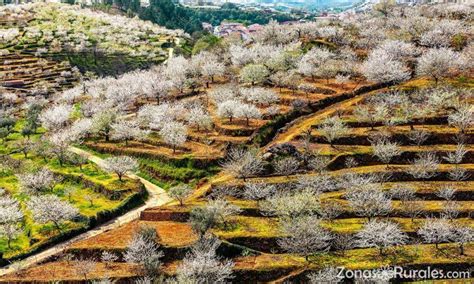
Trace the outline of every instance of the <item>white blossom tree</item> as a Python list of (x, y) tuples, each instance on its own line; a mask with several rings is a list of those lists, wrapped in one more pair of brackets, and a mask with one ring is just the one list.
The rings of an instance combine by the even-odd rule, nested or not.
[(65, 126), (68, 122), (70, 118), (71, 114), (73, 110), (71, 106), (66, 104), (60, 104), (58, 105), (54, 105), (46, 109), (40, 114), (39, 119), (43, 126), (47, 129), (51, 131), (57, 130)]
[(465, 145), (461, 143), (460, 143), (456, 146), (456, 150), (453, 152), (448, 152), (444, 158), (447, 162), (454, 164), (460, 164), (463, 160), (468, 151), (466, 149)]
[(449, 221), (445, 219), (427, 219), (422, 226), (417, 232), (422, 238), (426, 243), (434, 243), (436, 248), (439, 249), (439, 245), (440, 243), (449, 241), (452, 236), (453, 232), (453, 227)]
[(183, 145), (186, 141), (187, 137), (187, 127), (183, 124), (179, 122), (168, 122), (170, 123), (165, 124), (159, 133), (161, 138), (162, 138), (165, 143), (171, 145), (173, 148), (173, 153), (177, 152), (176, 151), (176, 148)]
[(125, 145), (128, 145), (128, 140), (142, 140), (148, 135), (149, 131), (141, 129), (138, 120), (127, 120), (123, 119), (118, 121), (111, 125), (112, 133), (112, 139), (121, 141), (125, 141)]
[(315, 284), (326, 283), (336, 284), (342, 282), (343, 280), (344, 279), (339, 277), (339, 269), (334, 267), (327, 267), (317, 272), (316, 272), (308, 274), (308, 279), (311, 284)]
[[(1, 235), (7, 239), (7, 244), (8, 248), (11, 248), (11, 242), (20, 235), (23, 231), (20, 226), (20, 222), (24, 219), (24, 215), (17, 200), (7, 196), (0, 196), (0, 237)], [(0, 190), (0, 195), (3, 193)]]
[(90, 273), (92, 273), (96, 268), (97, 264), (94, 260), (81, 258), (74, 261), (74, 269), (79, 276), (83, 277), (83, 278), (86, 282), (89, 278)]
[(210, 129), (213, 123), (212, 119), (210, 115), (204, 111), (202, 107), (194, 107), (189, 110), (189, 113), (186, 118), (187, 122), (191, 125), (196, 126), (197, 130), (200, 131), (200, 129)]
[(110, 135), (111, 130), (112, 130), (111, 126), (114, 122), (116, 120), (117, 114), (112, 110), (107, 110), (107, 109), (94, 115), (92, 119), (92, 129), (91, 129), (93, 133), (104, 137), (105, 141), (109, 141)]
[(215, 77), (224, 75), (225, 71), (225, 66), (223, 63), (215, 61), (210, 61), (203, 64), (202, 63), (201, 69), (202, 75), (207, 79), (206, 82), (206, 86), (209, 87), (209, 82), (214, 83)]
[(189, 185), (185, 184), (182, 184), (178, 185), (171, 187), (168, 191), (169, 196), (179, 201), (180, 205), (183, 206), (183, 201), (189, 196), (190, 196), (193, 190)]
[(0, 237), (3, 237), (7, 239), (7, 246), (10, 250), (12, 248), (11, 243), (14, 239), (18, 238), (23, 233), (23, 229), (20, 227), (18, 223), (7, 223), (5, 224), (0, 224)]
[(387, 104), (382, 103), (378, 103), (380, 104), (357, 105), (352, 113), (355, 115), (356, 119), (362, 122), (367, 122), (371, 125), (371, 130), (374, 130), (375, 123), (385, 120), (388, 116), (389, 112)]
[(407, 172), (415, 178), (427, 179), (436, 175), (439, 167), (439, 161), (435, 154), (431, 152), (422, 152), (424, 153), (419, 153), (417, 158), (413, 162)]
[(131, 172), (137, 170), (139, 165), (137, 161), (135, 159), (128, 156), (118, 156), (114, 157), (111, 157), (104, 160), (105, 164), (103, 166), (104, 170), (115, 173), (118, 177), (121, 182), (123, 177), (127, 172)]
[(386, 215), (392, 211), (392, 207), (391, 200), (377, 185), (373, 184), (368, 184), (359, 188), (350, 190), (346, 195), (347, 198), (351, 207), (358, 215), (367, 217), (370, 221), (373, 217)]
[(453, 38), (457, 35), (461, 35), (466, 32), (466, 28), (460, 20), (440, 19), (431, 29), (425, 32), (421, 35), (420, 42), (421, 45), (429, 47), (449, 47), (453, 42)]
[(26, 193), (36, 195), (47, 192), (47, 191), (51, 191), (55, 184), (56, 184), (56, 180), (54, 175), (49, 169), (43, 168), (35, 172), (20, 174), (17, 175), (20, 184), (20, 188)]
[(315, 252), (328, 250), (330, 247), (330, 243), (333, 237), (329, 232), (321, 227), (320, 220), (315, 216), (310, 215), (308, 216), (303, 216), (282, 220), (282, 232), (288, 236), (278, 240), (279, 246), (286, 251), (302, 255), (308, 260), (309, 255), (314, 254)]
[(391, 162), (394, 157), (399, 156), (402, 152), (402, 151), (399, 146), (396, 142), (391, 142), (385, 139), (378, 139), (378, 141), (374, 141), (372, 145), (373, 155), (377, 157), (381, 162), (387, 165)]
[(129, 263), (135, 263), (141, 265), (142, 268), (147, 276), (154, 276), (158, 274), (158, 270), (161, 265), (161, 259), (164, 255), (162, 251), (160, 251), (159, 246), (157, 242), (156, 230), (151, 227), (142, 227), (136, 232), (135, 232), (132, 238), (129, 242), (125, 251), (123, 255), (124, 260)]
[(278, 192), (275, 194), (268, 197), (260, 203), (260, 209), (263, 214), (270, 216), (288, 217), (292, 218), (305, 215), (314, 215), (320, 211), (320, 204), (319, 197), (312, 189), (306, 189), (299, 191), (290, 193), (286, 192)]
[(337, 139), (343, 137), (348, 134), (349, 130), (349, 129), (341, 119), (336, 116), (333, 117), (327, 118), (326, 118), (318, 128), (319, 133), (329, 142), (331, 146), (333, 146), (333, 142)]
[(298, 171), (300, 166), (300, 162), (296, 158), (289, 156), (276, 161), (276, 162), (274, 166), (276, 174), (288, 176), (293, 174), (297, 172)]
[(263, 168), (263, 163), (262, 159), (256, 150), (254, 149), (247, 150), (238, 148), (233, 148), (228, 152), (226, 160), (222, 165), (225, 170), (237, 177), (245, 179), (250, 176), (255, 175), (261, 172)]
[(454, 112), (449, 115), (448, 117), (448, 121), (449, 125), (456, 126), (454, 127), (458, 128), (461, 133), (465, 133), (466, 130), (474, 124), (474, 110), (470, 107), (472, 106), (462, 106), (462, 107), (458, 109)]
[(239, 90), (248, 102), (253, 103), (260, 105), (269, 105), (278, 101), (279, 97), (271, 90), (263, 88), (257, 87), (253, 87), (255, 88), (243, 88)]
[(177, 275), (176, 279), (177, 283), (227, 283), (232, 278), (232, 270), (234, 266), (233, 262), (229, 260), (224, 260), (219, 257), (216, 252), (217, 248), (219, 247), (221, 242), (216, 238), (212, 237), (204, 237), (199, 239), (197, 243), (192, 246), (190, 252), (185, 257), (177, 270)]
[(236, 116), (240, 118), (244, 118), (246, 121), (246, 125), (249, 126), (250, 124), (250, 119), (259, 119), (261, 116), (260, 110), (255, 106), (251, 104), (247, 104), (243, 103), (234, 107), (236, 107)]
[(259, 84), (266, 80), (269, 75), (270, 75), (268, 70), (267, 69), (264, 65), (256, 64), (249, 64), (240, 70), (239, 79), (244, 83), (248, 83), (252, 85)]
[(107, 268), (110, 264), (111, 263), (116, 262), (119, 258), (115, 253), (107, 251), (103, 251), (101, 255), (100, 260), (103, 262), (105, 262)]
[(465, 255), (465, 245), (469, 243), (474, 241), (474, 230), (470, 227), (465, 226), (461, 225), (458, 225), (454, 227), (453, 233), (451, 237), (451, 240), (458, 243), (459, 245), (460, 255)]
[(246, 199), (259, 201), (268, 197), (276, 193), (276, 189), (275, 186), (266, 184), (264, 183), (246, 183), (244, 188), (243, 197)]
[(214, 227), (221, 225), (226, 225), (227, 219), (229, 216), (234, 215), (240, 213), (240, 208), (230, 203), (223, 199), (216, 199), (212, 200), (209, 200), (205, 206), (197, 207), (192, 209), (189, 221), (194, 231), (198, 233), (201, 237), (205, 235), (208, 230)]
[(68, 202), (60, 200), (57, 196), (53, 195), (42, 195), (40, 196), (33, 196), (27, 203), (28, 208), (31, 210), (34, 221), (41, 224), (46, 224), (52, 222), (61, 233), (61, 223), (66, 221), (70, 221), (79, 216), (79, 210), (68, 203)]
[(378, 248), (380, 256), (384, 254), (384, 249), (390, 246), (402, 245), (407, 242), (408, 238), (402, 231), (398, 224), (392, 222), (386, 221), (372, 220), (365, 224), (361, 231), (356, 234), (357, 242), (358, 246), (363, 247), (373, 247)]
[(450, 75), (453, 71), (457, 71), (461, 65), (460, 59), (461, 60), (460, 54), (450, 49), (446, 48), (440, 48), (438, 49), (431, 49), (426, 52), (420, 57), (418, 59), (416, 71), (418, 76), (427, 76), (433, 78), (437, 84), (440, 79)]
[(50, 149), (49, 148), (50, 153), (54, 155), (57, 159), (61, 167), (67, 161), (68, 155), (68, 147), (75, 142), (79, 142), (79, 137), (76, 137), (77, 133), (74, 132), (69, 128), (58, 130), (47, 137), (49, 143)]
[(217, 109), (217, 113), (219, 117), (225, 117), (229, 119), (229, 122), (232, 122), (233, 118), (238, 116), (238, 111), (240, 107), (241, 105), (242, 107), (242, 102), (241, 102), (237, 100), (227, 100), (218, 104)]
[(319, 75), (323, 75), (325, 69), (324, 68), (333, 66), (333, 64), (328, 64), (328, 61), (335, 58), (335, 54), (327, 49), (319, 48), (313, 48), (307, 52), (301, 59), (298, 65), (298, 72), (306, 76), (308, 76), (314, 79), (314, 77)]
[(370, 81), (381, 83), (388, 83), (392, 82), (395, 83), (402, 82), (410, 78), (410, 73), (407, 66), (406, 66), (401, 62), (393, 58), (394, 57), (384, 50), (379, 50), (378, 52), (374, 52), (370, 53), (368, 58), (361, 66), (361, 71), (366, 78)]

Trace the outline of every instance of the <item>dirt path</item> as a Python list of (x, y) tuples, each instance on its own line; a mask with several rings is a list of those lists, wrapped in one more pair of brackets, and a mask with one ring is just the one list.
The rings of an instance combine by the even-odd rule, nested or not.
[[(141, 212), (148, 208), (160, 206), (169, 203), (173, 201), (162, 188), (130, 172), (127, 177), (140, 180), (145, 187), (149, 194), (149, 198), (143, 205), (128, 212), (120, 216), (79, 235), (71, 239), (58, 244), (29, 257), (21, 261), (21, 269), (26, 268), (45, 260), (50, 257), (64, 251), (68, 246), (77, 241), (83, 240), (100, 234), (119, 227), (125, 224), (138, 219)], [(84, 150), (74, 147), (70, 147), (69, 151), (86, 156), (89, 160), (99, 166), (103, 166), (105, 162), (103, 159)], [(10, 265), (0, 269), (0, 276), (6, 275), (15, 271), (15, 265)]]
[(366, 97), (372, 94), (380, 91), (380, 89), (373, 91), (362, 94), (329, 106), (309, 115), (301, 117), (293, 121), (291, 125), (281, 133), (276, 136), (265, 148), (267, 149), (273, 145), (283, 143), (289, 142), (299, 135), (304, 131), (308, 129), (313, 125), (334, 114), (339, 109), (344, 109), (356, 104), (361, 101)]

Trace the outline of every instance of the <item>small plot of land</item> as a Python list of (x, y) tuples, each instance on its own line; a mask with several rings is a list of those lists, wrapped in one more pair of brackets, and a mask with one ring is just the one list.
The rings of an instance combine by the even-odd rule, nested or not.
[(159, 222), (141, 221), (137, 221), (135, 222), (129, 223), (117, 229), (112, 230), (99, 235), (73, 244), (70, 248), (74, 250), (92, 250), (96, 249), (107, 250), (125, 250), (132, 238), (140, 226), (147, 226), (156, 229), (160, 244), (166, 247), (183, 247), (191, 245), (197, 240), (197, 236), (193, 232), (188, 224), (168, 221)]

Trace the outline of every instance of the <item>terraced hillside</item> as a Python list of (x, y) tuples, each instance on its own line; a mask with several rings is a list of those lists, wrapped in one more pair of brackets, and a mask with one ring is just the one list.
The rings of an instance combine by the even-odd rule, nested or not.
[[(49, 228), (71, 228), (84, 223), (107, 208), (90, 211), (96, 204), (83, 180), (90, 179), (112, 190), (141, 182), (149, 196), (144, 205), (127, 213), (125, 220), (113, 214), (114, 222), (94, 228), (66, 243), (51, 244), (49, 249), (4, 266), (0, 271), (0, 282), (85, 282), (94, 281), (127, 283), (345, 283), (434, 280), (435, 275), (403, 277), (391, 274), (389, 269), (444, 270), (444, 278), (461, 278), (470, 282), (474, 257), (473, 187), (474, 161), (473, 57), (471, 5), (390, 5), (386, 3), (369, 11), (334, 20), (280, 25), (272, 21), (248, 40), (222, 39), (190, 58), (176, 53), (163, 64), (113, 77), (89, 77), (84, 74), (80, 84), (45, 99), (21, 106), (9, 95), (0, 114), (0, 135), (7, 164), (0, 201), (8, 210), (0, 210), (0, 216), (14, 216), (0, 224), (0, 247), (8, 258), (23, 248), (25, 238), (33, 242)], [(58, 198), (70, 213), (78, 205), (79, 216), (69, 214), (59, 222), (39, 217), (37, 199)], [(72, 175), (78, 179), (79, 194), (68, 199), (70, 181), (64, 178), (57, 184), (38, 187), (28, 179), (45, 181), (49, 172), (62, 177)], [(368, 271), (370, 275), (350, 275), (356, 271)], [(76, 8), (67, 8), (67, 13), (77, 15)]]
[(0, 73), (1, 83), (5, 90), (22, 94), (35, 94), (59, 92), (72, 87), (78, 80), (78, 75), (67, 62), (60, 63), (31, 55), (19, 53), (21, 54), (12, 54), (1, 56), (0, 59), (3, 62), (0, 68)]
[[(434, 116), (419, 116), (401, 124), (385, 126), (376, 121), (372, 130), (370, 125), (355, 122), (355, 111), (388, 94), (403, 96), (407, 94), (382, 89), (358, 95), (357, 103), (347, 106), (353, 98), (329, 106), (312, 115), (300, 119), (277, 136), (262, 154), (272, 170), (244, 179), (237, 179), (227, 174), (220, 174), (209, 184), (198, 187), (195, 194), (186, 201), (184, 206), (172, 205), (145, 210), (136, 222), (72, 245), (68, 248), (68, 252), (80, 259), (86, 256), (97, 260), (96, 268), (88, 277), (93, 278), (105, 275), (113, 279), (135, 279), (134, 265), (121, 262), (119, 257), (114, 263), (100, 262), (104, 250), (118, 255), (125, 250), (140, 226), (156, 228), (160, 248), (164, 253), (163, 272), (173, 275), (188, 247), (198, 240), (199, 231), (193, 230), (196, 208), (208, 208), (212, 206), (224, 206), (230, 215), (223, 214), (225, 222), (216, 221), (209, 231), (222, 241), (221, 247), (224, 256), (234, 260), (234, 272), (237, 282), (303, 280), (308, 274), (325, 267), (343, 266), (347, 269), (370, 269), (385, 265), (409, 267), (444, 267), (469, 268), (473, 258), (472, 245), (466, 244), (463, 254), (459, 253), (459, 244), (426, 244), (420, 230), (433, 218), (445, 217), (449, 219), (444, 226), (473, 228), (472, 180), (473, 172), (472, 139), (472, 127), (466, 128), (461, 141), (459, 130), (449, 124), (442, 106)], [(309, 212), (319, 212), (318, 226), (332, 234), (331, 248), (314, 254), (293, 246), (282, 247), (284, 240), (290, 239), (297, 244), (304, 231), (285, 231), (285, 220)], [(400, 246), (358, 247), (359, 233), (366, 228), (368, 219), (374, 222), (394, 224), (409, 238)], [(5, 279), (62, 279), (77, 280), (81, 278), (70, 264), (64, 271), (64, 262), (52, 261)], [(341, 118), (349, 127), (331, 146), (320, 134), (325, 115), (338, 109), (341, 104), (345, 106)], [(400, 153), (388, 163), (381, 162), (374, 154), (374, 137), (382, 133), (383, 137), (397, 143)], [(411, 124), (416, 131), (422, 130), (435, 137), (425, 139), (420, 146), (408, 139)], [(425, 171), (416, 171), (422, 153), (431, 153), (438, 161)], [(278, 172), (278, 161), (291, 158), (299, 162), (284, 174)], [(461, 161), (446, 161), (451, 154), (459, 153), (461, 146), (463, 152)], [(304, 165), (305, 155), (313, 158), (310, 164), (324, 165), (318, 168)], [(280, 139), (290, 136), (294, 138), (281, 145)], [(432, 94), (436, 90), (426, 89), (417, 92)], [(442, 129), (445, 139), (435, 139)], [(115, 268), (105, 273), (103, 266)], [(447, 194), (447, 189), (453, 189), (453, 195)], [(296, 201), (301, 198), (306, 202), (301, 204)], [(38, 271), (48, 271), (46, 277)], [(309, 126), (308, 132), (302, 125)]]

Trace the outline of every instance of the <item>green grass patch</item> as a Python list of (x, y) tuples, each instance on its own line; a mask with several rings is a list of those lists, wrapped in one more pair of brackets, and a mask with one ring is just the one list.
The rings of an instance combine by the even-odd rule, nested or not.
[(187, 183), (192, 186), (196, 185), (199, 180), (203, 178), (212, 176), (218, 172), (220, 168), (218, 166), (198, 167), (191, 161), (185, 164), (177, 164), (156, 160), (141, 158), (139, 161), (141, 174), (148, 177), (147, 179), (151, 178), (158, 184), (164, 184), (172, 186), (182, 183)]

